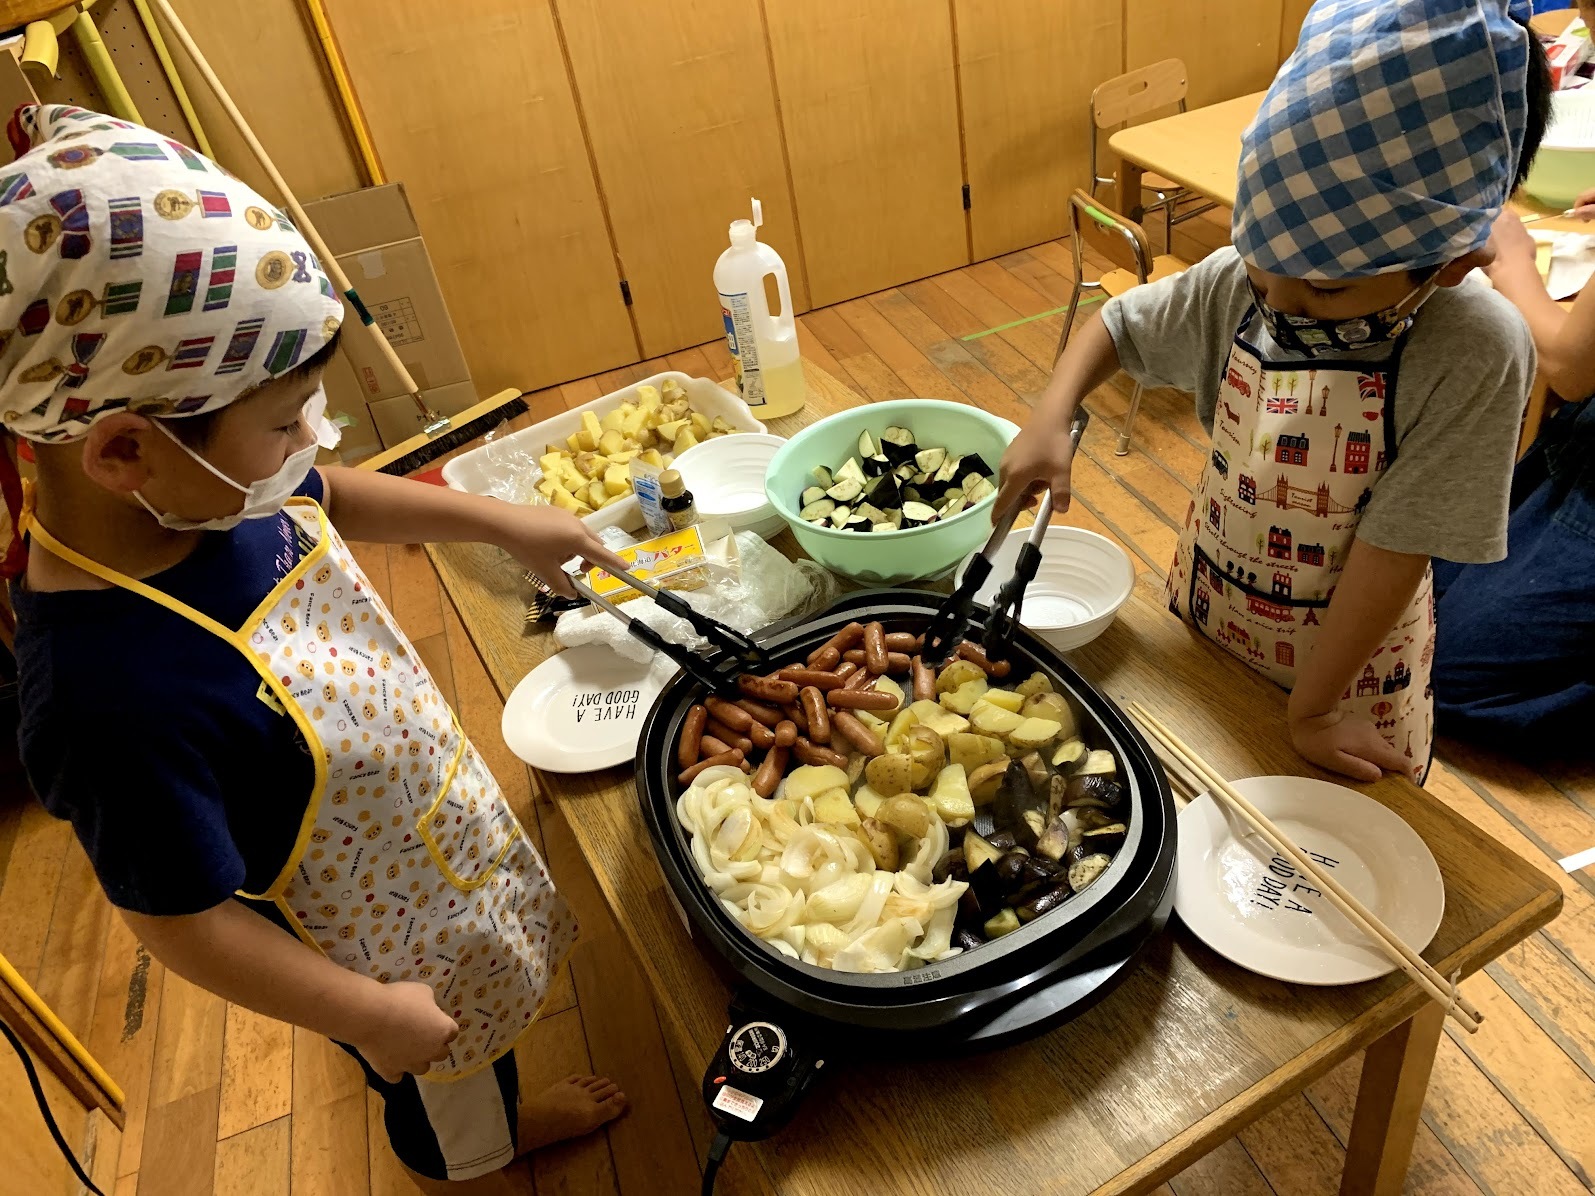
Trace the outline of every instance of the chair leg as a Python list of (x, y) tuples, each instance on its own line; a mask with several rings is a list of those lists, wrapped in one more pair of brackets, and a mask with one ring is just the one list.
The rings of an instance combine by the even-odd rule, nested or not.
[(1073, 283), (1071, 298), (1055, 356), (1055, 363), (1062, 355), (1068, 342), (1083, 287), (1080, 279), (1077, 276)]
[(1177, 204), (1172, 198), (1164, 210), (1165, 236), (1165, 254), (1173, 255), (1172, 236), (1175, 219), (1175, 211)]
[(1115, 455), (1122, 456), (1128, 455), (1130, 451), (1133, 427), (1142, 397), (1143, 387), (1137, 382), (1134, 387), (1122, 431), (1119, 437)]

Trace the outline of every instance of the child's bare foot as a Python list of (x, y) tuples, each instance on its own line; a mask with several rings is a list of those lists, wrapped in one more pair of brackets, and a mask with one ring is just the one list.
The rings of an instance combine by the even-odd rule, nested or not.
[(584, 1135), (621, 1115), (626, 1109), (626, 1098), (614, 1082), (603, 1076), (572, 1076), (553, 1084), (521, 1104), (518, 1119), (518, 1152), (523, 1154), (560, 1141)]

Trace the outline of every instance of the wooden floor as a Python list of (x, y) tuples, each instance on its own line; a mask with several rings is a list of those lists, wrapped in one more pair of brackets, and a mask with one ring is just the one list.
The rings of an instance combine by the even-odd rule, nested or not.
[[(107, 907), (70, 832), (27, 800), (15, 784), (0, 804), (0, 947), (128, 1090), (128, 1130), (100, 1138), (94, 1172), (115, 1196), (395, 1196), (415, 1190), (395, 1164), (354, 1064), (328, 1044), (219, 1001), (162, 971)], [(1464, 986), (1489, 1023), (1476, 1038), (1443, 1037), (1407, 1189), (1419, 1193), (1581, 1193), (1595, 1188), (1595, 875), (1563, 875), (1554, 861), (1595, 844), (1595, 767), (1531, 770), (1447, 744), (1428, 782), (1433, 795), (1564, 880), (1564, 915)], [(601, 1135), (538, 1155), (521, 1173), (527, 1194), (666, 1196), (697, 1191), (696, 1164), (708, 1136), (691, 1076), (674, 1075), (648, 993), (558, 813), (534, 794), (527, 772), (500, 744), (500, 704), (419, 548), (362, 548), (359, 554), (532, 828), (588, 932), (551, 1014), (534, 1028), (521, 1059), (527, 1087), (588, 1067), (615, 1076), (631, 1096), (632, 1112)], [(873, 400), (919, 395), (971, 402), (1019, 421), (1043, 384), (1062, 328), (1057, 309), (1069, 301), (1069, 245), (1056, 242), (802, 316), (802, 351)], [(1091, 396), (1093, 421), (1076, 464), (1073, 521), (1110, 534), (1137, 557), (1144, 586), (1159, 584), (1208, 444), (1186, 397), (1152, 391), (1145, 398), (1130, 457), (1111, 451), (1128, 403), (1123, 377)], [(1177, 1196), (1314, 1196), (1336, 1192), (1358, 1073), (1348, 1063), (1171, 1182)], [(719, 379), (730, 372), (724, 346), (715, 344), (536, 394), (531, 418), (540, 418), (666, 367)], [(1176, 236), (1175, 250), (1191, 261), (1224, 240), (1222, 223), (1196, 221)], [(0, 1108), (0, 1124), (35, 1115), (30, 1108)]]

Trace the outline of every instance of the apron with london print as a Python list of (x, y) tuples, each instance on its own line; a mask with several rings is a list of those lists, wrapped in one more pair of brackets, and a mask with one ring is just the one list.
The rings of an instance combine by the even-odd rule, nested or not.
[[(1166, 587), (1170, 609), (1249, 666), (1290, 690), (1318, 631), (1374, 487), (1396, 455), (1394, 407), (1401, 343), (1388, 361), (1377, 363), (1266, 363), (1244, 337), (1255, 311), (1250, 307), (1237, 330), (1220, 383), (1213, 422), (1212, 453), (1194, 493)], [(1434, 648), (1432, 577), (1427, 570), (1412, 600), (1341, 699), (1342, 707), (1372, 723), (1409, 760), (1409, 774), (1420, 784), (1428, 769), (1433, 731), (1431, 670)]]
[(293, 718), (309, 746), (317, 780), (293, 852), (266, 893), (242, 895), (275, 902), (304, 940), (338, 964), (384, 983), (411, 980), (428, 984), (461, 1030), (447, 1057), (425, 1074), (428, 1080), (454, 1080), (488, 1065), (508, 1050), (530, 1025), (575, 937), (576, 923), (490, 772), (463, 733), (430, 675), (316, 502), (294, 498), (286, 508), (305, 554), (239, 629), (228, 628), (184, 604), (68, 550), (35, 523), (29, 531), (51, 550), (102, 579), (146, 596), (240, 648), (262, 678), (259, 698), (277, 703)]

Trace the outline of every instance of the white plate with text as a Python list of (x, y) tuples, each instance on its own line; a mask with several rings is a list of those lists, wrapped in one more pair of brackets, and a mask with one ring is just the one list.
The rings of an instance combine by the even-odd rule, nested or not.
[(504, 708), (501, 729), (506, 744), (525, 764), (554, 773), (583, 773), (619, 765), (634, 760), (643, 724), (659, 692), (678, 667), (662, 655), (646, 663), (635, 662), (598, 643), (567, 649), (543, 661), (516, 686)]
[[(1334, 908), (1331, 901), (1237, 817), (1204, 793), (1179, 814), (1176, 912), (1197, 937), (1222, 956), (1254, 972), (1283, 981), (1317, 985), (1350, 984), (1378, 978), (1397, 966)], [(1241, 779), (1232, 784), (1300, 848), (1328, 870), (1380, 920), (1420, 953), (1432, 940), (1444, 911), (1444, 884), (1432, 853), (1410, 825), (1377, 801), (1349, 788), (1312, 778), (1278, 776)]]

